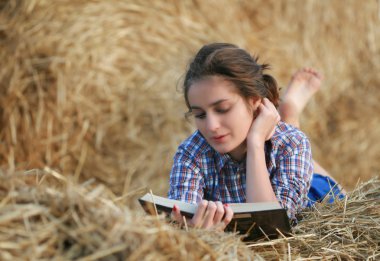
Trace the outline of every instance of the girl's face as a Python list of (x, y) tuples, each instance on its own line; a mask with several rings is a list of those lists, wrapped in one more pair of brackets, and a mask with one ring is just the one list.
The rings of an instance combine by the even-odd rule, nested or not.
[(219, 76), (212, 76), (198, 81), (191, 85), (188, 91), (188, 99), (192, 113), (195, 119), (195, 123), (198, 129), (207, 141), (214, 149), (220, 153), (229, 153), (232, 158), (236, 160), (241, 160), (245, 156), (246, 150), (246, 138), (253, 120), (253, 111), (249, 106), (255, 101), (246, 102), (238, 93), (235, 84)]

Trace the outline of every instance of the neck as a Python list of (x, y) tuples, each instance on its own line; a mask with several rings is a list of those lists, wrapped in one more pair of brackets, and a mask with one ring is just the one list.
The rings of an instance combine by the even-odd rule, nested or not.
[(247, 151), (247, 145), (245, 140), (242, 144), (241, 144), (236, 148), (230, 152), (228, 153), (232, 159), (240, 162), (241, 161), (245, 158)]

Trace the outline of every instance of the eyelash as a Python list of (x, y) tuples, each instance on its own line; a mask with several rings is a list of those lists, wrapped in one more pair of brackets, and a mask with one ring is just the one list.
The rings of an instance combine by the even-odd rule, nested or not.
[[(198, 114), (194, 115), (194, 117), (200, 119), (204, 119), (206, 117), (206, 113), (200, 113), (202, 114)], [(216, 112), (222, 114), (226, 113), (231, 109), (216, 109)]]
[(216, 109), (216, 112), (223, 114), (223, 113), (227, 113), (229, 111), (229, 107), (228, 109)]
[(204, 113), (200, 114), (194, 115), (194, 117), (199, 119), (203, 119), (207, 116), (205, 115), (207, 114)]

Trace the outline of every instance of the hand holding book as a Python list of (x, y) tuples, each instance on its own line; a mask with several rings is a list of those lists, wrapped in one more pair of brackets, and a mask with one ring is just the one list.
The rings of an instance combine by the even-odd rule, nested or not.
[(192, 204), (185, 202), (166, 198), (147, 193), (138, 200), (147, 213), (152, 214), (166, 213), (172, 215), (172, 218), (181, 223), (183, 222), (183, 218), (185, 218), (188, 226), (203, 228), (224, 229), (226, 231), (238, 232), (243, 235), (245, 235), (244, 240), (252, 240), (263, 236), (268, 238), (276, 237), (280, 234), (287, 235), (291, 230), (288, 217), (285, 209), (281, 208), (277, 202), (255, 203), (232, 203), (227, 206), (223, 206), (224, 213), (220, 218), (222, 212), (220, 202), (203, 201), (198, 205)]
[(208, 229), (224, 230), (231, 221), (233, 217), (233, 211), (228, 204), (223, 204), (219, 201), (217, 202), (202, 200), (197, 206), (196, 210), (193, 217), (191, 219), (181, 215), (180, 209), (175, 203), (171, 213), (171, 218), (181, 224), (184, 222), (183, 218), (186, 218), (186, 222), (189, 227), (192, 227)]

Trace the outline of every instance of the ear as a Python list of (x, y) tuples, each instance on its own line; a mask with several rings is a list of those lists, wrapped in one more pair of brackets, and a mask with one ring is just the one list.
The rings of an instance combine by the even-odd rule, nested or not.
[(249, 104), (250, 104), (253, 111), (256, 111), (258, 108), (262, 101), (263, 100), (259, 97), (253, 97), (249, 99)]

